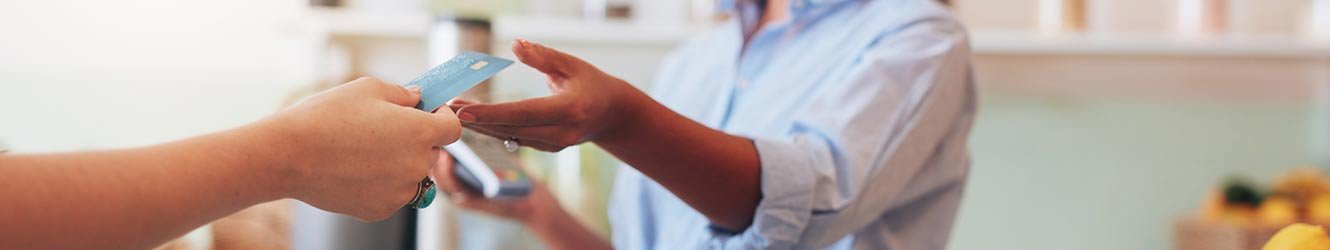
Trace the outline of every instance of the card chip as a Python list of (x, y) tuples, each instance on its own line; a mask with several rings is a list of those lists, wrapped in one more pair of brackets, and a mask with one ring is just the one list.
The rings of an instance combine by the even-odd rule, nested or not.
[(488, 65), (488, 62), (483, 60), (481, 60), (471, 65), (470, 68), (473, 70), (478, 70)]

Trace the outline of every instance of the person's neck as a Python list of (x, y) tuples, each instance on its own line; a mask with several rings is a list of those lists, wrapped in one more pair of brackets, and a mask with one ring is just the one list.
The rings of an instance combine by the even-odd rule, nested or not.
[(744, 29), (743, 36), (743, 43), (745, 52), (749, 41), (754, 35), (770, 24), (782, 21), (790, 17), (788, 2), (788, 0), (768, 0), (757, 21), (754, 25), (747, 27), (754, 27), (751, 29)]
[(782, 21), (790, 17), (789, 4), (788, 0), (768, 0), (762, 15), (757, 24), (758, 30), (771, 23)]

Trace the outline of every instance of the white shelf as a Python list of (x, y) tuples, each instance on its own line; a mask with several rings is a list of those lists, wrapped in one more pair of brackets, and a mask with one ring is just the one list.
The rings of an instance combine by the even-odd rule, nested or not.
[[(1090, 55), (1101, 56), (1116, 55), (1238, 57), (1310, 59), (1330, 59), (1330, 41), (1314, 41), (1291, 36), (1220, 36), (1201, 38), (1187, 38), (1164, 35), (1102, 34), (1072, 34), (1052, 35), (1023, 31), (973, 31), (970, 37), (975, 54), (1056, 55)], [(570, 42), (596, 44), (676, 44), (711, 27), (707, 24), (655, 24), (616, 20), (593, 22), (574, 18), (514, 17), (495, 17), (494, 28), (496, 38), (500, 40), (523, 38), (545, 42)]]
[(975, 54), (1057, 55), (1138, 55), (1181, 56), (1244, 57), (1309, 59), (1330, 59), (1330, 41), (1317, 42), (1290, 36), (1220, 36), (1204, 38), (1187, 38), (1162, 35), (1113, 35), (1079, 34), (1047, 35), (1031, 32), (975, 31), (971, 33), (971, 43)]
[(573, 18), (533, 17), (524, 17), (502, 16), (493, 20), (495, 36), (500, 40), (517, 38), (521, 38), (544, 42), (568, 42), (602, 44), (676, 44), (695, 34), (705, 31), (710, 27), (706, 24), (671, 24), (638, 22), (623, 20), (609, 20), (596, 22)]
[(312, 7), (305, 18), (308, 22), (334, 36), (404, 38), (425, 38), (433, 25), (432, 15), (425, 11), (407, 11), (403, 10), (387, 11), (365, 10), (319, 7)]

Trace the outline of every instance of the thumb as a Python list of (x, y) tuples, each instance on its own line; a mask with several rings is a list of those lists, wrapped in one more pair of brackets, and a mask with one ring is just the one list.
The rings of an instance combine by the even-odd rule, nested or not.
[(521, 62), (546, 74), (555, 77), (565, 78), (571, 75), (574, 75), (588, 67), (588, 64), (578, 58), (548, 47), (523, 39), (517, 39), (512, 46), (512, 50)]
[(419, 102), (421, 97), (420, 92), (420, 87), (412, 85), (408, 86), (404, 86), (388, 83), (382, 83), (380, 86), (382, 97), (387, 101), (401, 106), (410, 107), (415, 107)]

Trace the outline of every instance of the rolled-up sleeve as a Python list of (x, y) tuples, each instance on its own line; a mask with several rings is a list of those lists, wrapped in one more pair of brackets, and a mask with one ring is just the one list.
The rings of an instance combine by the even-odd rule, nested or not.
[(795, 116), (785, 134), (774, 136), (751, 136), (761, 160), (761, 199), (751, 226), (740, 233), (711, 230), (709, 246), (720, 249), (765, 249), (820, 248), (834, 243), (877, 219), (893, 207), (917, 198), (904, 191), (911, 185), (927, 185), (914, 178), (934, 155), (937, 147), (972, 102), (968, 41), (959, 26), (915, 25), (883, 37), (864, 53), (844, 78), (828, 80), (839, 82), (825, 84)]

